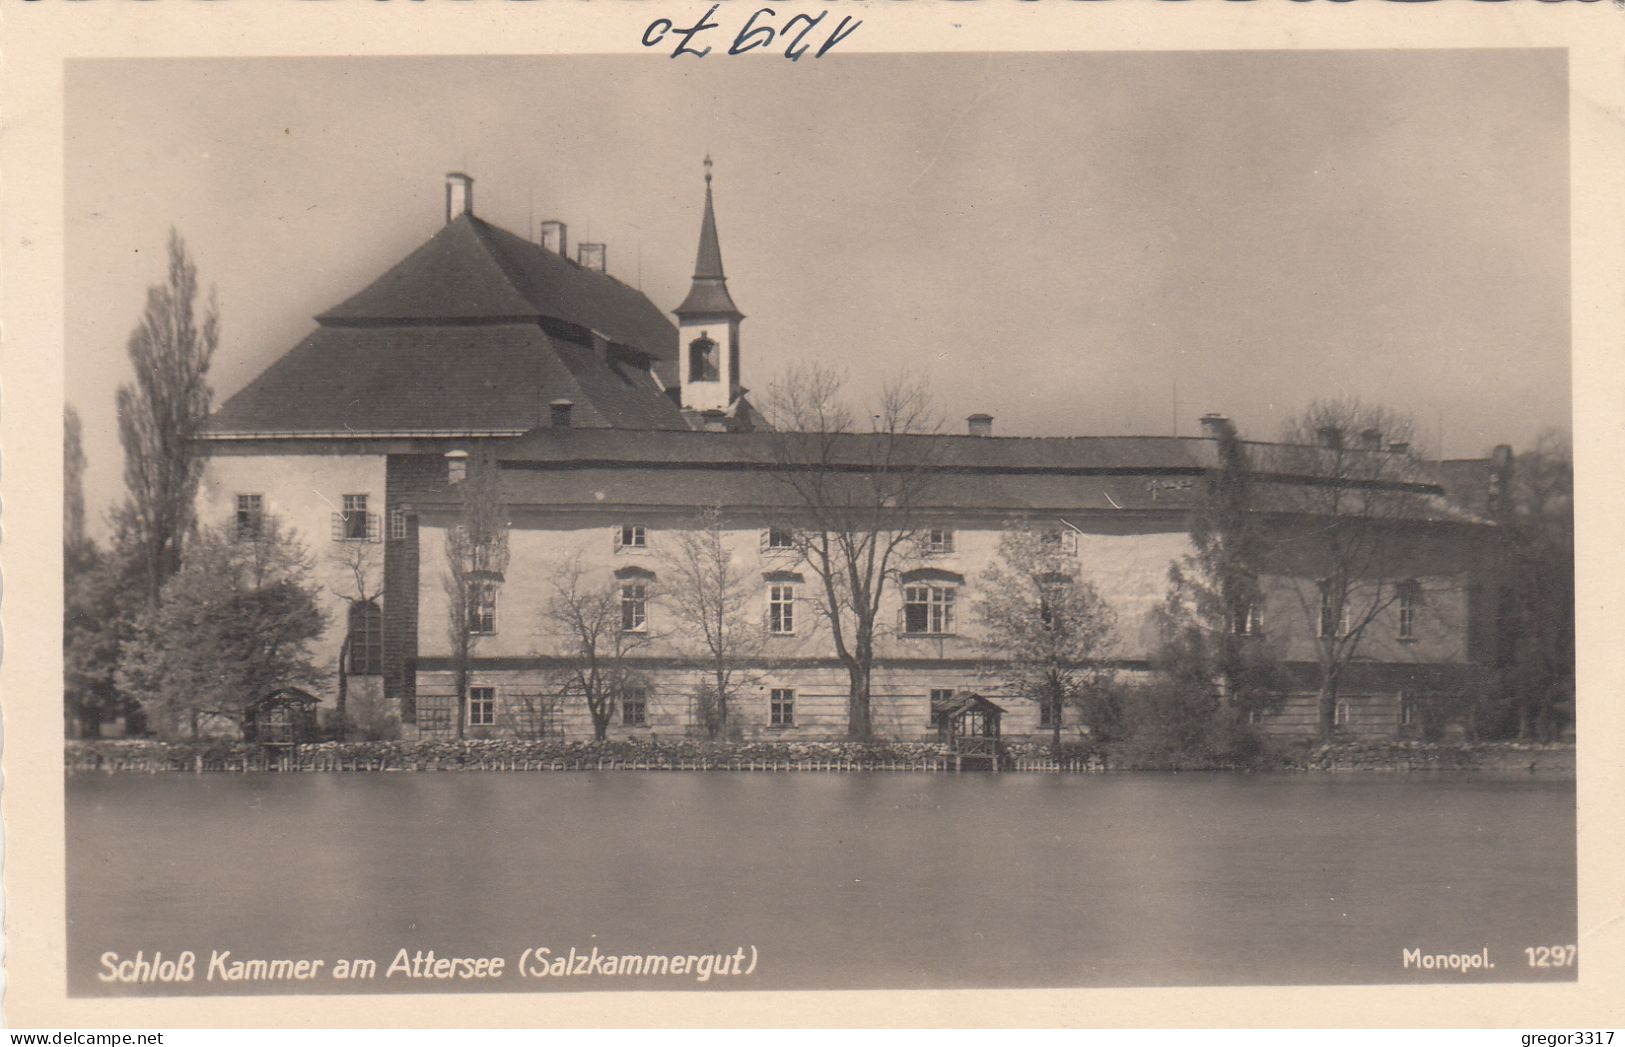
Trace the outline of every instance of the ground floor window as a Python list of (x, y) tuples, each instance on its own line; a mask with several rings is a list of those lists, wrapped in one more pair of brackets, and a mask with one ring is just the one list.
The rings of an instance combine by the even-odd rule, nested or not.
[(382, 612), (374, 601), (352, 601), (348, 611), (349, 673), (357, 675), (372, 675), (382, 673)]
[(470, 727), (494, 726), (496, 721), (495, 714), (496, 703), (494, 687), (473, 687), (469, 689), (467, 722)]
[(1045, 728), (1053, 728), (1058, 725), (1061, 720), (1061, 711), (1058, 705), (1049, 697), (1042, 697), (1039, 702), (1040, 714), (1039, 725)]
[(1347, 701), (1338, 701), (1335, 706), (1334, 715), (1334, 726), (1347, 726), (1350, 722), (1350, 710)]
[(930, 726), (934, 729), (940, 729), (944, 722), (942, 708), (949, 704), (955, 695), (955, 690), (951, 688), (935, 688), (930, 690)]
[(794, 726), (795, 690), (786, 688), (776, 688), (771, 690), (770, 703), (770, 725), (776, 727)]
[(622, 725), (627, 726), (643, 726), (647, 724), (647, 693), (639, 688), (627, 691), (621, 700)]

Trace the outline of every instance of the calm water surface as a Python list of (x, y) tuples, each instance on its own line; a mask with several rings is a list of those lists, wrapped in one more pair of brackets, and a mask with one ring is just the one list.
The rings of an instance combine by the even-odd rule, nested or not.
[[(585, 772), (512, 774), (74, 775), (66, 783), (70, 993), (81, 994), (502, 990), (906, 988), (1360, 983), (1571, 978), (1574, 971), (1529, 969), (1524, 947), (1573, 943), (1576, 934), (1574, 785), (1496, 780), (1240, 775), (879, 775)], [(531, 947), (621, 954), (757, 951), (757, 971), (742, 979), (517, 978), (520, 953)], [(380, 964), (377, 981), (223, 984), (202, 978), (212, 949), (253, 958), (371, 958)], [(509, 971), (493, 983), (433, 982), (381, 977), (399, 948), (456, 956), (506, 956)], [(102, 953), (175, 955), (188, 948), (201, 955), (194, 983), (130, 986), (98, 982)], [(1435, 952), (1489, 952), (1496, 969), (1466, 974), (1402, 970), (1403, 948)]]

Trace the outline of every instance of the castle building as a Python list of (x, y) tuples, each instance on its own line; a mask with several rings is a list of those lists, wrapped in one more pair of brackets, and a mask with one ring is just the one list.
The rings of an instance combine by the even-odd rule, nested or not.
[[(696, 670), (671, 617), (669, 561), (679, 542), (717, 509), (734, 562), (758, 580), (762, 631), (732, 723), (746, 738), (839, 738), (847, 728), (847, 678), (817, 607), (815, 580), (784, 535), (798, 508), (774, 475), (774, 440), (744, 386), (743, 314), (727, 289), (708, 161), (693, 286), (671, 315), (606, 271), (606, 245), (582, 243), (570, 258), (565, 224), (545, 221), (537, 243), (479, 219), (469, 175), (447, 175), (445, 226), (393, 268), (318, 317), (312, 333), (221, 406), (205, 425), (199, 519), (253, 533), (268, 512), (294, 527), (315, 555), (330, 613), (319, 656), (335, 673), (321, 700), (330, 712), (343, 694), (349, 716), (395, 720), (406, 737), (448, 732), (593, 737), (586, 707), (559, 689), (559, 668), (568, 658), (541, 627), (559, 565), (573, 563), (619, 593), (622, 629), (641, 633), (634, 656), (645, 684), (620, 699), (610, 736), (682, 735), (696, 730)], [(987, 415), (972, 415), (963, 434), (930, 436), (934, 478), (924, 502), (922, 537), (888, 589), (872, 684), (874, 733), (899, 740), (935, 737), (933, 706), (974, 691), (1004, 704), (1006, 737), (1051, 731), (1040, 704), (999, 691), (970, 611), (1005, 528), (1018, 517), (1047, 529), (1112, 607), (1119, 626), (1107, 660), (1126, 674), (1144, 670), (1157, 640), (1150, 619), (1166, 595), (1169, 566), (1190, 552), (1189, 511), (1220, 468), (1221, 417), (1208, 416), (1201, 437), (998, 438)], [(1407, 588), (1371, 625), (1362, 657), (1343, 683), (1337, 726), (1353, 735), (1396, 736), (1417, 730), (1417, 702), (1460, 686), (1493, 658), (1493, 544), (1484, 484), (1505, 482), (1511, 459), (1424, 469), (1391, 584)], [(508, 518), (509, 565), (474, 611), (478, 641), (459, 697), (448, 619), (446, 532), (457, 525), (471, 457), (493, 454)], [(1268, 634), (1282, 658), (1308, 675), (1322, 627), (1304, 608), (1305, 572), (1283, 563), (1240, 629)], [(1264, 719), (1265, 730), (1308, 734), (1316, 724), (1309, 684)], [(1370, 454), (1410, 454), (1377, 441)]]

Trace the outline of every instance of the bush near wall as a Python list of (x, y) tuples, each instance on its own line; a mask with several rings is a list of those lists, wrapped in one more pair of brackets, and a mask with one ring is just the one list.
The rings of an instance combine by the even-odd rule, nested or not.
[[(779, 742), (731, 743), (690, 740), (542, 741), (504, 740), (331, 742), (303, 745), (298, 748), (298, 764), (332, 769), (501, 768), (530, 765), (598, 766), (599, 762), (662, 767), (703, 764), (725, 767), (733, 763), (843, 763), (857, 767), (918, 764), (942, 759), (948, 754), (942, 743)], [(1570, 743), (1502, 743), (1364, 742), (1270, 746), (1248, 764), (1206, 762), (1196, 759), (1156, 760), (1085, 743), (1064, 745), (1058, 752), (1041, 743), (1013, 742), (1005, 747), (1008, 761), (1024, 758), (1083, 762), (1113, 770), (1178, 771), (1233, 770), (1256, 771), (1481, 771), (1573, 778), (1575, 747)], [(261, 746), (234, 741), (71, 740), (66, 743), (65, 766), (74, 771), (252, 770), (276, 765), (277, 754)]]

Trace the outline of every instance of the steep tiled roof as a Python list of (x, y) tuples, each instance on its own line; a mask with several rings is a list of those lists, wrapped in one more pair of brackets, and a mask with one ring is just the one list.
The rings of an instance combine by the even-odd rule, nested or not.
[(585, 428), (611, 426), (640, 430), (688, 427), (679, 409), (648, 371), (672, 368), (676, 353), (676, 327), (641, 292), (465, 213), (366, 288), (318, 317), (319, 328), (224, 404), (205, 424), (205, 434), (439, 432), (523, 431), (546, 421), (548, 401), (561, 398), (574, 402), (573, 424)]
[(323, 326), (353, 326), (408, 322), (552, 318), (600, 333), (608, 339), (665, 360), (676, 357), (676, 328), (663, 312), (641, 293), (606, 274), (579, 265), (561, 255), (469, 215), (462, 215), (360, 292), (317, 317)]
[(647, 371), (628, 364), (598, 362), (593, 349), (550, 336), (536, 323), (320, 327), (228, 401), (205, 423), (206, 434), (259, 433), (354, 433), (456, 431), (463, 432), (522, 431), (547, 422), (549, 401), (563, 397), (575, 403), (572, 423), (583, 428), (616, 425), (634, 428), (684, 427), (682, 414), (658, 388)]

